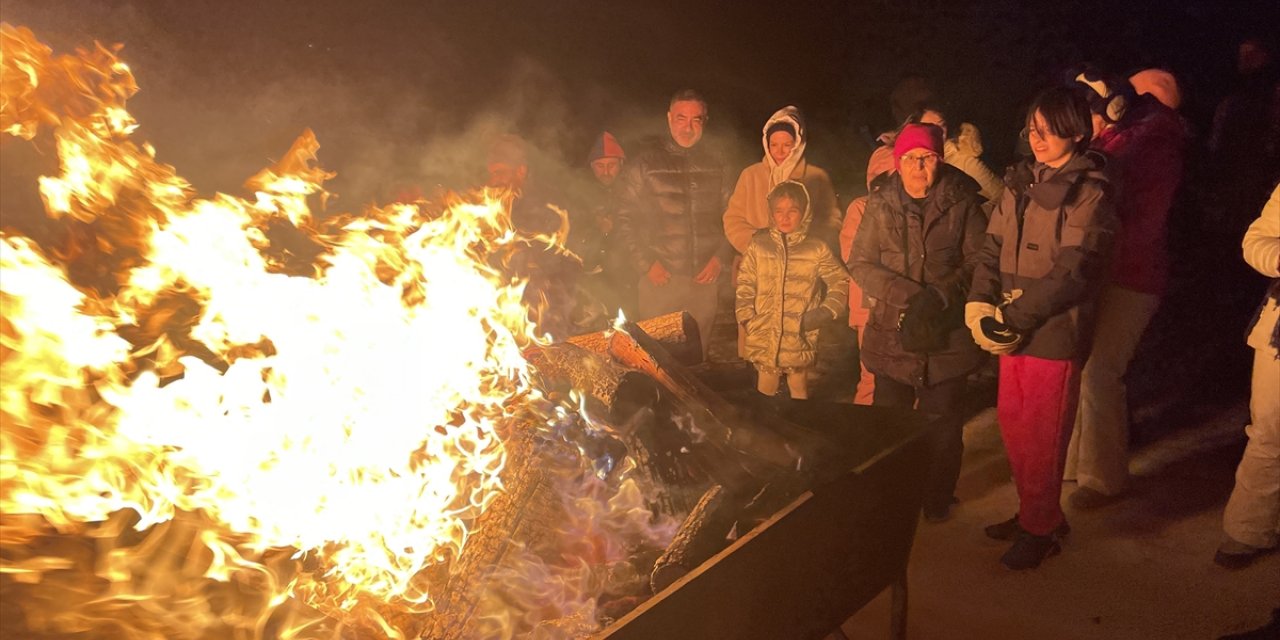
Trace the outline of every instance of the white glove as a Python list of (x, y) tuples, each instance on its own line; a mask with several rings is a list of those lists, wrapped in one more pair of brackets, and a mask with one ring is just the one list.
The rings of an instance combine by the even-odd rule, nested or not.
[(1001, 346), (988, 339), (980, 329), (980, 320), (985, 317), (996, 317), (999, 321), (999, 311), (995, 305), (981, 302), (967, 302), (965, 306), (965, 324), (970, 330), (975, 343), (983, 349), (990, 352), (992, 348)]

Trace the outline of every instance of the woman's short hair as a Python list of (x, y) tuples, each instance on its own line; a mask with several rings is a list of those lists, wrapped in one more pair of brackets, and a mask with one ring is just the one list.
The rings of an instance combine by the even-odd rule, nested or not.
[(914, 111), (898, 129), (900, 131), (907, 124), (924, 124), (923, 119), (928, 111), (938, 114), (941, 118), (948, 138), (953, 139), (959, 134), (959, 128), (958, 124), (953, 125), (950, 112), (941, 103), (929, 101), (921, 104), (918, 109)]
[(1080, 135), (1080, 140), (1076, 144), (1076, 152), (1086, 151), (1093, 136), (1093, 126), (1089, 105), (1083, 91), (1074, 88), (1062, 87), (1053, 87), (1042, 92), (1033, 100), (1028, 109), (1025, 123), (1028, 131), (1033, 124), (1036, 111), (1040, 112), (1047, 125), (1049, 132), (1059, 137), (1069, 139)]
[(776, 201), (785, 197), (793, 200), (803, 212), (809, 206), (809, 200), (808, 195), (806, 190), (801, 183), (793, 180), (788, 180), (779, 184), (768, 194), (767, 199), (770, 209), (774, 208)]

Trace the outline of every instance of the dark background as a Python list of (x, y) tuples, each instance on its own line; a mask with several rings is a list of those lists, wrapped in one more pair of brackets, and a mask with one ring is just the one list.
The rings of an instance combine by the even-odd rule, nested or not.
[[(1170, 0), (1158, 2), (1054, 2), (909, 0), (778, 4), (558, 0), (546, 2), (303, 2), (3, 0), (0, 19), (30, 28), (58, 53), (99, 41), (124, 43), (123, 57), (135, 72), (141, 91), (129, 104), (142, 126), (135, 137), (149, 142), (205, 195), (217, 190), (241, 195), (241, 182), (284, 152), (304, 127), (314, 128), (321, 142), (320, 161), (339, 176), (329, 185), (341, 198), (330, 208), (349, 211), (371, 201), (385, 202), (407, 186), (466, 186), (479, 180), (486, 142), (499, 132), (520, 132), (539, 148), (534, 171), (551, 180), (581, 171), (593, 135), (608, 127), (634, 150), (640, 136), (663, 131), (667, 97), (679, 87), (697, 87), (710, 101), (709, 135), (725, 147), (735, 169), (760, 159), (759, 128), (775, 109), (794, 102), (810, 118), (810, 159), (831, 171), (843, 201), (860, 194), (870, 137), (892, 126), (886, 95), (905, 72), (930, 75), (957, 118), (972, 121), (983, 131), (989, 164), (998, 171), (1010, 160), (1024, 104), (1067, 66), (1086, 61), (1123, 74), (1152, 64), (1172, 68), (1184, 81), (1184, 114), (1200, 129), (1232, 79), (1236, 43), (1247, 34), (1274, 38), (1280, 24), (1280, 2)], [(5, 136), (2, 148), (5, 223), (40, 211), (33, 177), (54, 170), (49, 141), (32, 144)]]

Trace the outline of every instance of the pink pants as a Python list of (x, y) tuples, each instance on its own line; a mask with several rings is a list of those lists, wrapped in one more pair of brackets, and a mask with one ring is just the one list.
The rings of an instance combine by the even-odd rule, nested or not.
[(1071, 360), (1050, 360), (1027, 356), (1001, 356), (999, 360), (999, 380), (997, 413), (1005, 446), (1019, 497), (1019, 522), (1024, 529), (1035, 535), (1048, 535), (1065, 520), (1060, 504), (1063, 472), (1067, 448), (1074, 426), (1080, 387), (1080, 367)]

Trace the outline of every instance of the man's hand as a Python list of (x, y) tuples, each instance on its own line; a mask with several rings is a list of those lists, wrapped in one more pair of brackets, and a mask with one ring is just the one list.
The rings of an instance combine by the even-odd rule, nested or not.
[(657, 286), (664, 286), (670, 281), (671, 275), (660, 262), (655, 260), (649, 270), (647, 276), (651, 283)]
[(720, 259), (716, 256), (712, 256), (701, 271), (697, 275), (694, 280), (697, 284), (708, 284), (716, 281), (721, 271), (722, 267)]

